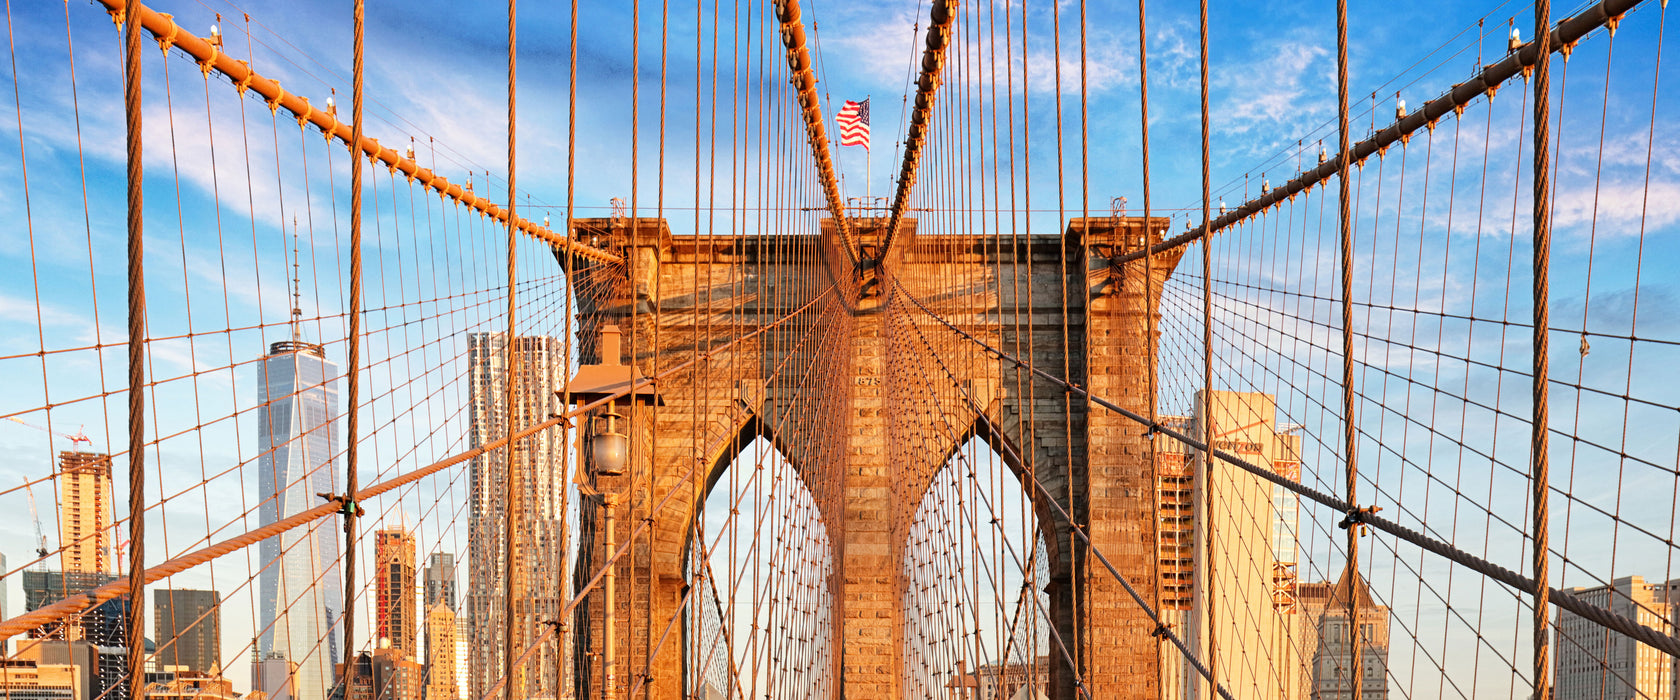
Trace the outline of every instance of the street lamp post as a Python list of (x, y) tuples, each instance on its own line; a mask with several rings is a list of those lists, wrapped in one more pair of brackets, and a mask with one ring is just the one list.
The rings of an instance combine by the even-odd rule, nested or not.
[(643, 378), (633, 364), (623, 364), (621, 333), (617, 326), (608, 324), (601, 329), (599, 341), (599, 364), (581, 365), (564, 393), (577, 405), (585, 405), (611, 397), (590, 422), (588, 478), (580, 471), (576, 479), (581, 493), (600, 497), (603, 510), (603, 556), (608, 558), (603, 583), (604, 602), (602, 668), (604, 683), (602, 698), (612, 698), (616, 684), (616, 561), (611, 560), (617, 548), (616, 529), (616, 512), (622, 493), (608, 490), (599, 480), (604, 477), (623, 477), (631, 460), (632, 442), (627, 433), (635, 429), (636, 405), (653, 405), (662, 402), (652, 386), (636, 386)]

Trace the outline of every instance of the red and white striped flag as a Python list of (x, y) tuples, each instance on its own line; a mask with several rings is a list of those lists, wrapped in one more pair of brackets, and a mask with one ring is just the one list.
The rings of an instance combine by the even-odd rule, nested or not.
[(856, 146), (860, 145), (868, 149), (870, 144), (870, 117), (869, 98), (861, 102), (847, 100), (836, 116), (836, 120), (841, 128), (841, 146)]

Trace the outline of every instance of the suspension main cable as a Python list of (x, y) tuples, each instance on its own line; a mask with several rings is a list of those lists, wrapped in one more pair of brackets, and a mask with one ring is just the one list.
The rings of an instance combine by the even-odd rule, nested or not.
[[(325, 134), (359, 150), (367, 157), (420, 182), (423, 186), (495, 220), (514, 227), (524, 234), (591, 260), (607, 263), (623, 262), (621, 256), (574, 240), (570, 235), (554, 232), (546, 226), (515, 217), (510, 220), (510, 211), (486, 198), (475, 195), (470, 189), (451, 182), (392, 148), (381, 146), (375, 138), (353, 136), (351, 126), (340, 121), (334, 112), (314, 109), (306, 98), (286, 92), (278, 82), (257, 73), (247, 64), (221, 51), (219, 46), (182, 28), (169, 16), (141, 4), (140, 23), (166, 48), (175, 47), (197, 60), (204, 71), (214, 70), (227, 78), (234, 84), (254, 92), (274, 107), (285, 108), (301, 120), (313, 124)], [(114, 14), (123, 11), (123, 0), (97, 0)]]
[[(1541, 44), (1559, 52), (1572, 46), (1587, 34), (1618, 19), (1645, 0), (1604, 0), (1589, 9), (1559, 22), (1543, 41), (1531, 41), (1498, 62), (1488, 66), (1469, 80), (1457, 84), (1445, 94), (1428, 102), (1420, 109), (1403, 116), (1387, 127), (1347, 149), (1349, 162), (1357, 164), (1421, 129), (1432, 128), (1440, 118), (1485, 95), (1490, 96), (1508, 79), (1525, 73), (1536, 65)], [(1116, 265), (1177, 248), (1242, 222), (1299, 193), (1326, 182), (1340, 170), (1342, 157), (1336, 156), (1280, 186), (1266, 191), (1213, 220), (1142, 250), (1130, 252), (1112, 259)]]

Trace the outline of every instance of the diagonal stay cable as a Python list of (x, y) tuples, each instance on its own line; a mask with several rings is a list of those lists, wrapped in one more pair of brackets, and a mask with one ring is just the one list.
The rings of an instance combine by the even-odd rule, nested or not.
[[(271, 524), (174, 558), (145, 570), (145, 584), (151, 584), (322, 518), (343, 512), (347, 501), (355, 502), (383, 494), (505, 446), (511, 440), (520, 440), (559, 425), (633, 392), (643, 390), (741, 343), (747, 341), (802, 315), (835, 292), (833, 285), (796, 310), (762, 327), (611, 394), (491, 442), (364, 488), (348, 496), (335, 496), (327, 502)], [(0, 638), (14, 637), (41, 626), (55, 622), (113, 599), (127, 595), (130, 589), (128, 580), (118, 580), (0, 622)]]
[[(1088, 535), (1056, 498), (1034, 475), (1024, 479), (1045, 498), (1044, 502), (1069, 524), (1069, 530), (1082, 541), (1155, 625), (1154, 635), (1169, 640), (1199, 674), (1213, 683), (1212, 673), (1178, 635), (1174, 633), (1151, 604), (1142, 597), (1130, 582), (1091, 541)], [(1054, 376), (998, 351), (952, 325), (941, 317), (933, 313), (895, 280), (895, 288), (915, 306), (962, 336), (999, 357), (1016, 363), (1018, 368), (1025, 368), (1068, 389), (1072, 387)], [(991, 429), (996, 430), (989, 417), (973, 398), (968, 388), (959, 387), (959, 392), (964, 400)], [(1021, 457), (1008, 442), (998, 442), (1017, 463), (1024, 463)], [(1085, 392), (1085, 397), (1115, 409), (1136, 420), (1136, 416)], [(949, 377), (955, 380), (956, 376), (936, 354), (932, 356)], [(1216, 692), (1227, 700), (1235, 700), (1228, 690), (1216, 684)], [(912, 326), (920, 333), (921, 326), (911, 319)]]
[[(1435, 539), (1370, 512), (1350, 511), (1346, 501), (1283, 477), (1270, 470), (1253, 464), (1225, 450), (1209, 448), (1207, 444), (1173, 428), (1121, 407), (1070, 382), (1031, 365), (1026, 361), (995, 348), (934, 313), (900, 285), (898, 291), (930, 317), (998, 359), (1009, 362), (1061, 387), (1063, 391), (1079, 395), (1146, 427), (1152, 432), (1166, 435), (1201, 452), (1347, 515), (1341, 526), (1360, 524), (1381, 530), (1520, 591), (1531, 591), (1535, 584), (1528, 578), (1447, 543)], [(1549, 593), (1550, 601), (1558, 607), (1676, 657), (1680, 657), (1680, 639), (1599, 606), (1591, 604), (1568, 592), (1553, 587)]]
[[(741, 495), (730, 503), (730, 514), (718, 526), (719, 534), (709, 546), (702, 533), (696, 540), (701, 550), (707, 553), (707, 566), (710, 571), (709, 553), (715, 550), (739, 514), (739, 507), (747, 494), (743, 487)], [(673, 616), (667, 623), (658, 641), (646, 655), (643, 674), (639, 676), (628, 696), (633, 700), (637, 697), (648, 680), (646, 665), (650, 665), (663, 648), (678, 616)], [(785, 408), (779, 410), (774, 424), (781, 425), (800, 403), (810, 375), (818, 366), (812, 362), (806, 369), (793, 398)], [(811, 337), (808, 332), (800, 341), (794, 352), (789, 352), (769, 375), (777, 377)], [(679, 611), (688, 604), (691, 586), (674, 608)], [(762, 515), (752, 524), (755, 531), (763, 527), (766, 517)], [(740, 436), (734, 436), (728, 441), (722, 441), (713, 446), (722, 449), (728, 446), (729, 441), (738, 440)], [(825, 333), (818, 346), (826, 345), (833, 333)], [(768, 498), (774, 499), (778, 486), (773, 485)], [(713, 454), (716, 450), (708, 449), (707, 454)], [(752, 408), (748, 411), (757, 414)]]
[[(594, 576), (574, 593), (571, 600), (556, 616), (557, 620), (565, 620), (613, 568), (618, 560), (636, 544), (636, 540), (654, 521), (650, 514), (660, 512), (681, 489), (672, 487), (639, 523), (622, 544), (602, 561)], [(794, 312), (745, 336), (686, 361), (638, 384), (614, 394), (592, 402), (565, 416), (581, 415), (601, 405), (653, 384), (676, 371), (696, 364), (729, 347), (756, 336), (799, 315), (833, 293), (836, 289), (831, 285), (827, 290)], [(556, 633), (556, 626), (550, 626), (527, 646), (523, 654), (512, 662), (509, 668), (519, 668)], [(691, 483), (697, 468), (705, 459), (697, 459), (676, 481), (678, 485)], [(732, 435), (725, 435), (707, 448), (706, 454), (711, 454), (725, 447), (737, 438)], [(499, 693), (508, 678), (504, 674), (482, 697), (493, 697)], [(555, 424), (560, 418), (548, 421)], [(515, 439), (525, 437), (518, 434)]]

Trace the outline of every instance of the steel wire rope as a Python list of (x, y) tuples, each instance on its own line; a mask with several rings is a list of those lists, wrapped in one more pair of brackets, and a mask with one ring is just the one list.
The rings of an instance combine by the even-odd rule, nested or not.
[[(1052, 626), (1051, 631), (1052, 640), (1055, 641), (1064, 661), (1068, 666), (1070, 671), (1078, 675), (1078, 664), (1056, 630)], [(1016, 551), (1006, 535), (998, 538), (1018, 568), (1025, 570), (1026, 566), (1021, 556)], [(997, 511), (992, 506), (989, 499), (985, 498), (982, 492), (980, 496), (982, 502), (987, 506), (988, 512), (992, 517), (991, 523), (1001, 531)], [(959, 452), (955, 454), (954, 458), (965, 466), (970, 479), (974, 479), (973, 462)], [(950, 429), (949, 422), (946, 418), (948, 414), (942, 414), (941, 419), (947, 428), (946, 436), (955, 439), (957, 433)], [(918, 328), (918, 339), (922, 340), (925, 348), (929, 353), (935, 352), (924, 335), (920, 333)], [(1090, 697), (1090, 693), (1082, 681), (1075, 685), (1084, 697)], [(1041, 608), (1035, 596), (1034, 601), (1036, 610), (1048, 617), (1049, 613)], [(948, 367), (944, 367), (944, 362), (940, 362), (941, 368), (946, 372), (947, 376), (953, 376)], [(977, 529), (978, 525), (973, 522), (973, 514), (969, 513), (969, 525)], [(979, 420), (986, 421), (982, 412)], [(980, 557), (982, 564), (986, 561), (984, 557)], [(972, 405), (967, 410), (976, 410)], [(936, 509), (932, 512), (943, 513)], [(941, 532), (946, 530), (935, 530)]]
[[(1350, 150), (1354, 159), (1362, 160), (1378, 149), (1433, 123), (1447, 112), (1486, 93), (1488, 87), (1496, 87), (1535, 61), (1529, 57), (1531, 46), (1538, 50), (1536, 42), (1529, 42), (1502, 61), (1486, 68), (1470, 80), (1459, 84), (1448, 94), (1428, 102), (1420, 109), (1400, 119), (1371, 138), (1354, 145)], [(1211, 233), (1219, 231), (1241, 219), (1249, 217), (1306, 188), (1324, 182), (1340, 165), (1334, 158), (1263, 194), (1215, 220), (1209, 228)], [(1606, 0), (1589, 10), (1569, 17), (1544, 35), (1549, 39), (1557, 33), (1559, 47), (1572, 45), (1614, 17), (1621, 17), (1639, 5), (1640, 0)], [(1160, 252), (1180, 246), (1200, 235), (1193, 230), (1150, 247), (1151, 252)], [(1122, 257), (1122, 263), (1142, 256), (1140, 251)]]
[[(1363, 524), (1377, 528), (1515, 588), (1523, 589), (1532, 588), (1533, 583), (1515, 572), (1374, 514), (1364, 514)], [(1609, 627), (1641, 642), (1660, 649), (1673, 648), (1680, 652), (1680, 641), (1615, 613), (1584, 602), (1570, 593), (1552, 589), (1549, 597), (1560, 607), (1603, 626)], [(1346, 504), (1338, 498), (1279, 477), (1222, 450), (1212, 449), (1213, 454), (1219, 459), (1336, 510), (1346, 511)], [(926, 309), (913, 297), (908, 297), (926, 313), (948, 328), (1008, 362), (1025, 363), (981, 342)], [(1198, 449), (1210, 449), (1204, 444), (1170, 427), (1155, 425), (1154, 430)], [(1034, 373), (1068, 391), (1089, 394), (1088, 391), (1039, 370)], [(1106, 400), (1093, 396), (1093, 400), (1103, 407), (1141, 423), (1140, 417)]]
[[(663, 374), (643, 379), (626, 388), (587, 403), (574, 410), (530, 427), (514, 435), (512, 439), (518, 439), (556, 425), (572, 417), (582, 415), (609, 402), (642, 390), (677, 372), (695, 365), (697, 361), (686, 361), (665, 369)], [(643, 519), (632, 532), (632, 537), (625, 542), (602, 563), (594, 578), (579, 588), (571, 602), (561, 612), (561, 616), (568, 614), (582, 601), (582, 596), (599, 583), (616, 564), (616, 560), (630, 550), (635, 535), (647, 529), (653, 521), (649, 519)], [(799, 309), (773, 323), (704, 353), (700, 359), (706, 360), (739, 343), (755, 337), (801, 314), (829, 296), (835, 290), (831, 287), (828, 291), (807, 303)], [(450, 465), (443, 463), (436, 463), (414, 473), (371, 487), (366, 491), (387, 490)], [(522, 665), (527, 657), (544, 643), (554, 630), (550, 628), (527, 648), (524, 654), (514, 662), (515, 666)], [(658, 512), (678, 491), (671, 488), (649, 512)], [(504, 438), (494, 443), (478, 448), (478, 452), (499, 447), (510, 438)], [(505, 677), (498, 680), (486, 694), (494, 695), (507, 680)], [(677, 482), (692, 478), (697, 466), (691, 466)], [(451, 463), (460, 461), (473, 452), (468, 452), (445, 461)], [(0, 623), (0, 631), (5, 630), (5, 623)]]
[[(1148, 604), (1124, 576), (1108, 562), (1105, 556), (1090, 543), (1082, 529), (1077, 527), (1070, 528), (1074, 536), (1085, 542), (1087, 547), (1109, 571), (1139, 606), (1144, 609), (1146, 616), (1150, 617), (1152, 622), (1156, 623), (1156, 633), (1165, 637), (1172, 642), (1203, 677), (1207, 677), (1208, 671), (1194, 655), (1176, 634), (1161, 624), (1155, 610), (1149, 607)], [(1033, 485), (1047, 496), (1045, 502), (1053, 506), (1057, 513), (1064, 518), (1069, 518), (1067, 511), (1061, 507), (1045, 489), (1035, 476), (1029, 475), (1029, 479)], [(924, 313), (946, 324), (948, 328), (956, 329), (941, 318), (933, 314), (917, 299), (909, 294), (901, 285), (896, 288), (897, 293), (902, 295)], [(978, 411), (971, 397), (967, 397), (967, 392), (963, 392), (972, 409)], [(1231, 698), (1230, 694), (1220, 687), (1219, 693), (1222, 697)], [(1036, 374), (1043, 376), (1048, 375), (1040, 370)], [(1083, 684), (1079, 683), (1079, 687), (1083, 688)], [(992, 354), (998, 354), (993, 349)], [(959, 330), (959, 334), (966, 334)], [(949, 370), (945, 372), (950, 376)], [(940, 363), (943, 370), (944, 365)]]
[[(1382, 373), (1402, 379), (1416, 386), (1430, 389), (1433, 395), (1438, 394), (1482, 409), (1497, 416), (1514, 418), (1518, 416), (1468, 396), (1442, 391), (1437, 387), (1410, 376), (1402, 377), (1392, 370), (1380, 369)], [(1599, 443), (1559, 429), (1551, 429), (1558, 435), (1568, 437), (1577, 442), (1591, 446), (1618, 457), (1638, 461), (1649, 467), (1668, 473), (1675, 473), (1672, 469), (1636, 455), (1618, 451)], [(1502, 368), (1485, 362), (1436, 353), (1430, 354), (1463, 361), (1466, 365), (1500, 371), (1526, 377), (1528, 374)], [(1631, 397), (1595, 390), (1590, 387), (1581, 387), (1565, 382), (1552, 381), (1556, 385), (1604, 394), (1609, 397), (1632, 401)], [(1478, 455), (1517, 473), (1514, 467), (1506, 465), (1491, 453), (1478, 451)], [(1395, 411), (1406, 416), (1406, 420), (1434, 433), (1442, 434), (1418, 419), (1409, 417), (1402, 411)], [(1569, 489), (1553, 487), (1556, 492), (1573, 501), (1576, 497)], [(1283, 315), (1287, 320), (1307, 322), (1307, 318), (1290, 315)], [(1383, 340), (1378, 337), (1361, 335), (1366, 341)], [(1321, 372), (1314, 372), (1319, 378), (1330, 379)], [(1646, 533), (1659, 540), (1669, 541), (1652, 533)], [(1329, 350), (1324, 346), (1311, 344), (1314, 348)], [(1406, 346), (1408, 350), (1418, 350), (1418, 346)], [(1258, 334), (1248, 336), (1250, 340), (1257, 340)], [(1654, 406), (1667, 409), (1672, 407)], [(1248, 306), (1258, 306), (1249, 302)]]
[[(1475, 629), (1475, 626), (1470, 624), (1466, 620), (1466, 626), (1471, 629)], [(1378, 490), (1379, 494), (1381, 494), (1386, 493), (1379, 486)], [(1442, 598), (1443, 603), (1444, 602), (1448, 602), (1446, 598)], [(1367, 438), (1371, 437), (1368, 433), (1366, 436)], [(1452, 609), (1450, 605), (1449, 606), (1449, 610), (1451, 610)], [(1382, 444), (1379, 441), (1379, 445)], [(1188, 311), (1187, 308), (1186, 311)], [(1171, 318), (1171, 316), (1168, 317)]]
[[(132, 671), (144, 667), (145, 653), (144, 565), (145, 523), (144, 468), (146, 363), (148, 359), (144, 246), (144, 191), (142, 89), (142, 71), (139, 12), (125, 12), (122, 38), (124, 42), (124, 102), (126, 145), (126, 196), (128, 302), (127, 306), (128, 432), (129, 502), (130, 596), (126, 618), (126, 632), (129, 697), (142, 697), (145, 690), (145, 674)], [(126, 5), (129, 10), (137, 9), (138, 1), (132, 0)]]
[[(256, 542), (338, 512), (339, 504), (328, 502), (271, 524), (177, 557), (146, 570), (147, 583), (248, 546)], [(117, 581), (64, 599), (58, 602), (0, 622), (0, 633), (18, 634), (25, 630), (61, 619), (72, 612), (126, 594), (127, 582)], [(374, 497), (504, 445), (510, 439), (506, 437), (359, 490), (363, 499)], [(663, 375), (647, 378), (615, 394), (595, 400), (567, 413), (521, 430), (513, 437), (522, 438), (554, 426), (573, 416), (581, 415), (622, 395), (642, 389), (691, 366), (689, 361), (666, 369)], [(827, 291), (781, 319), (706, 353), (710, 356), (776, 327), (804, 313), (829, 296)]]

